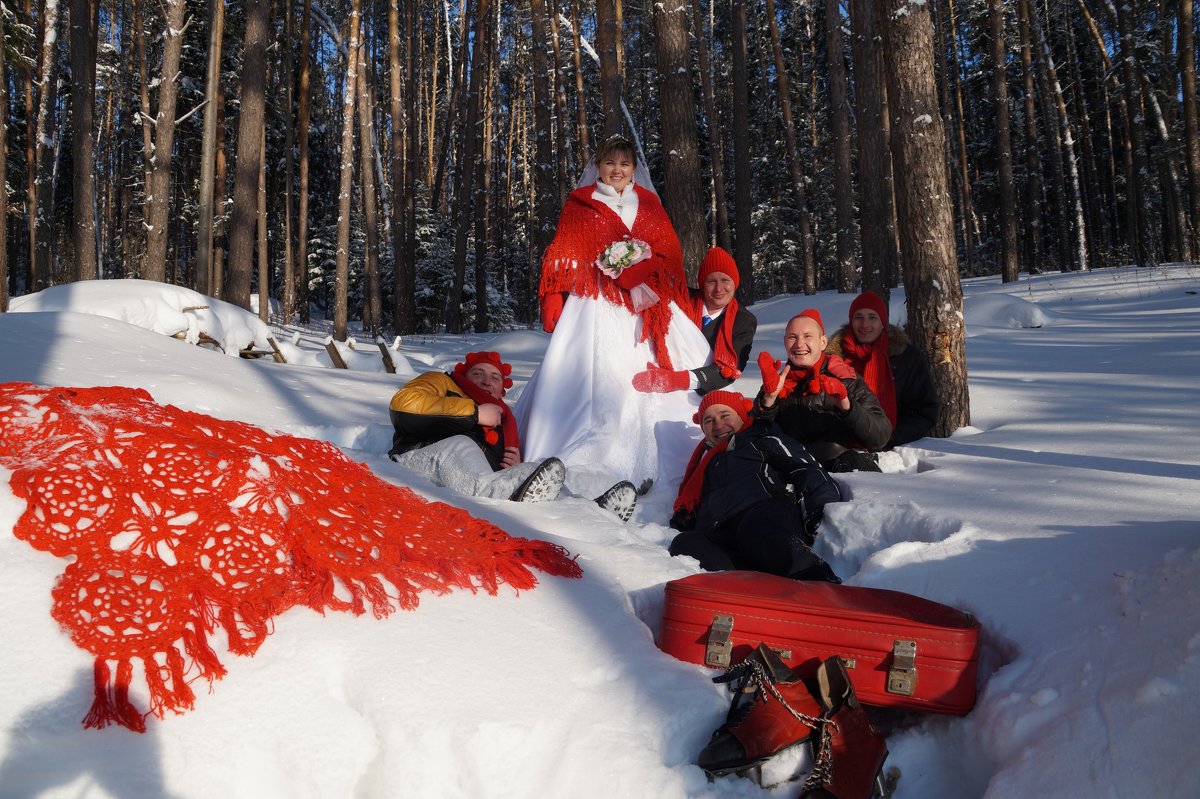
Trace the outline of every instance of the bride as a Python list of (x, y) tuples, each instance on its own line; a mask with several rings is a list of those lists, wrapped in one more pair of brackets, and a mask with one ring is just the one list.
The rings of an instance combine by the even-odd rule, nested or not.
[(701, 368), (711, 360), (711, 350), (696, 323), (684, 309), (691, 309), (678, 238), (629, 140), (615, 135), (600, 146), (579, 187), (569, 196), (543, 260), (539, 292), (544, 329), (552, 335), (545, 357), (522, 393), (516, 413), (528, 459), (559, 456), (575, 475), (630, 479), (637, 485), (649, 477), (670, 484), (677, 481), (694, 442), (691, 420), (700, 399), (692, 392), (645, 394), (632, 388), (632, 377), (652, 363), (673, 370)]

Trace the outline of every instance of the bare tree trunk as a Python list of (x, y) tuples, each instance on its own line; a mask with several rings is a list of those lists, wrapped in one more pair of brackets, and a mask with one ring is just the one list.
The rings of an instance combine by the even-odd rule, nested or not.
[[(348, 301), (351, 204), (353, 189), (353, 157), (356, 91), (360, 43), (360, 0), (351, 0), (348, 43), (342, 110), (342, 131), (340, 151), (340, 167), (337, 240), (335, 256), (335, 277), (333, 339), (344, 342), (348, 335)], [(362, 146), (370, 146), (365, 141)]]
[[(391, 173), (393, 197), (392, 214), (394, 297), (393, 325), (397, 332), (407, 333), (413, 326), (415, 269), (406, 246), (408, 239), (408, 212), (412, 201), (407, 180), (410, 171), (416, 168), (408, 153), (408, 140), (412, 135), (409, 116), (418, 113), (411, 90), (413, 62), (410, 55), (417, 44), (413, 41), (414, 32), (409, 25), (411, 12), (416, 0), (405, 0), (405, 32), (401, 33), (399, 2), (388, 4), (389, 58), (391, 133)], [(406, 41), (407, 58), (402, 75), (401, 53), (401, 41)], [(402, 81), (406, 79), (410, 81), (407, 87)]]
[(308, 284), (308, 216), (309, 194), (309, 137), (311, 106), (310, 74), (311, 70), (311, 0), (303, 0), (300, 25), (300, 44), (297, 109), (297, 226), (296, 267), (298, 272), (296, 301), (301, 321), (309, 321)]
[(51, 285), (54, 204), (53, 155), (58, 127), (54, 116), (57, 104), (58, 62), (57, 55), (58, 31), (60, 19), (58, 0), (45, 0), (42, 15), (43, 32), (39, 71), (39, 86), (35, 132), (35, 182), (34, 219), (32, 246), (30, 291), (39, 291)]
[(897, 191), (897, 211), (908, 312), (908, 333), (919, 350), (927, 356), (941, 403), (935, 434), (943, 437), (970, 422), (962, 297), (955, 254), (955, 241), (945, 157), (946, 144), (937, 123), (941, 116), (938, 104), (930, 8), (903, 0), (884, 0), (884, 44), (889, 59), (888, 82), (892, 124), (892, 146), (897, 170), (907, 175)]
[(774, 0), (766, 0), (766, 12), (776, 74), (777, 93), (782, 113), (782, 122), (792, 185), (798, 212), (798, 232), (801, 249), (801, 272), (804, 293), (808, 295), (815, 294), (817, 289), (813, 238), (811, 231), (811, 221), (807, 199), (806, 182), (797, 141), (792, 111), (790, 83), (781, 45)]
[[(213, 297), (224, 298), (225, 268), (225, 257), (228, 245), (227, 239), (229, 224), (228, 219), (223, 217), (227, 199), (225, 190), (228, 164), (227, 154), (225, 149), (226, 141), (225, 124), (220, 124), (217, 128), (216, 160), (214, 184), (214, 212), (222, 215), (222, 219), (214, 223), (214, 236), (212, 282), (211, 292)], [(225, 105), (224, 94), (217, 92), (217, 119), (223, 118)]]
[[(535, 219), (532, 239), (533, 249), (530, 272), (531, 285), (537, 288), (540, 271), (539, 267), (542, 255), (552, 239), (558, 211), (555, 201), (555, 167), (551, 141), (550, 89), (545, 49), (546, 36), (545, 7), (544, 0), (530, 0), (531, 24), (531, 46), (534, 123), (536, 134), (533, 165), (535, 201)], [(600, 6), (607, 0), (600, 0)], [(608, 124), (606, 111), (606, 129)]]
[(1006, 52), (1004, 32), (1004, 13), (1002, 0), (988, 0), (991, 41), (993, 105), (996, 117), (996, 139), (998, 170), (998, 191), (1000, 203), (1001, 250), (1002, 282), (1013, 282), (1019, 279), (1017, 240), (1015, 191), (1013, 178), (1012, 155), (1006, 72)]
[(297, 274), (294, 245), (293, 212), (293, 185), (295, 133), (293, 122), (294, 90), (294, 79), (295, 75), (292, 43), (295, 39), (295, 8), (292, 0), (283, 0), (285, 18), (283, 50), (284, 118), (285, 139), (284, 150), (284, 188), (282, 193), (284, 218), (282, 296), (281, 316), (284, 324), (292, 323), (295, 315), (297, 294), (296, 288)]
[(579, 0), (573, 0), (571, 20), (575, 79), (575, 99), (577, 118), (576, 129), (576, 136), (578, 159), (578, 164), (581, 169), (591, 155), (586, 109), (586, 99), (582, 66)]
[(552, 92), (554, 100), (555, 142), (557, 157), (557, 194), (560, 204), (564, 203), (569, 190), (568, 163), (569, 148), (567, 140), (567, 129), (565, 108), (566, 102), (563, 80), (560, 41), (559, 43), (558, 5), (557, 0), (549, 0), (550, 4), (548, 18), (550, 31)]
[(495, 114), (492, 106), (496, 73), (496, 54), (492, 45), (497, 33), (492, 32), (487, 38), (485, 87), (481, 105), (483, 110), (480, 131), (481, 152), (476, 161), (474, 220), (475, 301), (475, 331), (479, 333), (487, 332), (490, 326), (489, 312), (488, 281), (489, 255), (488, 251), (489, 201), (491, 165)]
[(220, 92), (220, 67), (223, 35), (225, 0), (212, 0), (210, 15), (210, 35), (205, 89), (206, 103), (204, 110), (198, 208), (198, 231), (196, 277), (196, 289), (202, 294), (210, 294), (214, 283), (213, 268), (214, 181), (218, 118), (217, 111), (217, 97)]
[(1189, 200), (1193, 258), (1200, 258), (1200, 117), (1197, 106), (1193, 0), (1178, 0), (1177, 12), (1178, 32), (1177, 50), (1181, 89), (1182, 114), (1184, 126), (1184, 146), (1189, 182)]
[[(453, 87), (449, 102), (446, 106), (446, 113), (441, 137), (442, 149), (437, 165), (431, 197), (431, 204), (440, 212), (445, 210), (447, 197), (444, 188), (445, 174), (452, 160), (451, 151), (456, 138), (454, 134), (456, 122), (463, 95), (466, 91), (466, 64), (470, 51), (470, 40), (466, 28), (466, 21), (469, 17), (468, 10), (464, 0), (464, 5), (460, 13), (459, 28), (459, 68), (456, 73), (451, 70)], [(446, 36), (450, 36), (448, 17)], [(449, 52), (450, 46), (449, 40), (446, 46)], [(545, 55), (543, 51), (542, 59), (545, 64)]]
[(704, 23), (704, 17), (700, 0), (692, 0), (692, 16), (706, 120), (709, 146), (716, 239), (719, 245), (728, 252), (732, 250), (724, 176), (724, 144), (715, 95), (709, 49), (709, 36)]
[(842, 26), (843, 22), (838, 0), (825, 0), (826, 51), (829, 64), (829, 87), (830, 123), (834, 153), (834, 185), (836, 216), (836, 254), (838, 290), (844, 293), (854, 292), (857, 282), (855, 258), (853, 207), (854, 203), (850, 145), (849, 106)]
[[(407, 332), (415, 327), (416, 317), (415, 304), (416, 218), (417, 149), (420, 118), (417, 107), (408, 112), (406, 140), (407, 166), (405, 173), (404, 211), (405, 215), (405, 239), (403, 245), (403, 269), (405, 274), (406, 292), (400, 299), (400, 317), (397, 332)], [(418, 38), (413, 36), (418, 26), (415, 0), (408, 0), (406, 7), (406, 29), (410, 35), (406, 52), (407, 97), (413, 102), (417, 94), (415, 49)]]
[(363, 315), (364, 330), (375, 338), (382, 333), (382, 297), (378, 254), (379, 246), (377, 197), (374, 176), (372, 143), (374, 139), (373, 122), (373, 96), (367, 79), (365, 65), (365, 53), (360, 53), (357, 81), (360, 151), (360, 170), (363, 216), (365, 231), (364, 276), (366, 286)]
[(257, 204), (257, 261), (258, 267), (257, 290), (258, 316), (264, 323), (269, 321), (270, 273), (270, 265), (268, 255), (267, 215), (266, 158), (266, 138), (264, 125), (260, 132), (260, 147)]
[(1018, 21), (1020, 41), (1024, 100), (1026, 183), (1025, 210), (1027, 251), (1026, 258), (1028, 272), (1035, 273), (1042, 270), (1041, 263), (1044, 251), (1042, 228), (1042, 187), (1040, 158), (1038, 146), (1037, 119), (1035, 111), (1035, 81), (1032, 57), (1033, 41), (1029, 18), (1030, 13), (1028, 0), (1018, 0)]
[(267, 41), (270, 0), (246, 0), (246, 27), (243, 52), (242, 76), (239, 97), (238, 134), (229, 240), (229, 274), (224, 299), (245, 309), (250, 310), (251, 276), (253, 267), (257, 213), (257, 189), (260, 166), (262, 129), (264, 125)]
[(954, 119), (956, 131), (956, 150), (961, 197), (961, 209), (967, 274), (977, 274), (976, 251), (979, 234), (972, 190), (962, 94), (962, 70), (956, 9), (954, 0), (947, 0), (948, 18), (948, 33), (950, 37), (951, 68), (954, 80), (947, 82), (953, 87)]
[(154, 119), (154, 133), (153, 154), (147, 166), (145, 203), (146, 249), (141, 275), (144, 279), (158, 281), (166, 280), (166, 263), (168, 223), (170, 211), (172, 155), (176, 120), (175, 116), (186, 4), (185, 0), (167, 0), (165, 7), (163, 61), (158, 87), (157, 110)]
[(1145, 161), (1146, 143), (1142, 95), (1133, 30), (1128, 17), (1130, 11), (1126, 5), (1120, 4), (1114, 8), (1120, 36), (1120, 56), (1127, 112), (1125, 121), (1129, 134), (1132, 151), (1132, 172), (1127, 177), (1128, 235), (1136, 265), (1140, 267), (1152, 265), (1146, 219), (1148, 213), (1145, 183), (1148, 173)]
[[(35, 100), (35, 87), (38, 83), (39, 76), (35, 65), (30, 66), (25, 70), (24, 93), (25, 133), (25, 175), (26, 179), (24, 208), (25, 212), (26, 262), (23, 270), (27, 287), (31, 290), (34, 285), (34, 268), (36, 245), (37, 221), (37, 196), (35, 143), (37, 139), (36, 123), (38, 106)], [(24, 11), (27, 19), (34, 18), (33, 0), (24, 0)], [(44, 37), (41, 27), (46, 15), (42, 13), (37, 15), (39, 27), (36, 33), (36, 38), (39, 43)]]
[[(8, 81), (5, 58), (0, 57), (0, 314), (8, 310), (8, 284), (9, 280), (8, 257), (8, 233), (7, 228), (8, 206), (6, 186), (7, 144), (9, 101)], [(0, 13), (0, 43), (5, 42), (5, 32), (4, 15)]]
[[(620, 68), (619, 55), (622, 32), (616, 16), (615, 0), (596, 0), (596, 40), (600, 63), (600, 89), (603, 120), (603, 135), (606, 138), (623, 130), (621, 107), (623, 74)], [(539, 47), (535, 44), (535, 72), (537, 63), (536, 52)], [(531, 0), (531, 7), (534, 1), (541, 5), (543, 0)], [(534, 43), (541, 41), (535, 32)]]
[(663, 0), (654, 5), (655, 44), (662, 123), (662, 148), (664, 156), (664, 205), (681, 242), (684, 266), (690, 280), (694, 281), (707, 247), (707, 238), (704, 220), (704, 195), (699, 178), (700, 168), (695, 113), (696, 106), (691, 78), (688, 6), (686, 0)]
[(750, 102), (748, 68), (746, 11), (745, 0), (731, 0), (731, 11), (733, 134), (735, 197), (734, 206), (735, 217), (734, 224), (735, 259), (742, 277), (739, 288), (740, 299), (747, 304), (753, 303), (755, 297), (753, 252), (754, 246), (752, 224), (752, 178), (749, 133)]
[(73, 216), (73, 238), (76, 280), (89, 280), (98, 278), (96, 237), (97, 231), (94, 150), (94, 121), (97, 32), (99, 3), (91, 0), (70, 0), (70, 47), (72, 82), (71, 98), (72, 108)]
[[(851, 0), (856, 124), (858, 140), (857, 153), (860, 196), (860, 232), (862, 255), (862, 287), (887, 296), (889, 283), (886, 276), (886, 267), (894, 240), (887, 223), (889, 213), (886, 198), (892, 194), (892, 187), (887, 178), (888, 141), (886, 134), (883, 103), (884, 79), (881, 48), (876, 40), (879, 35), (876, 0)], [(890, 258), (894, 262), (896, 258), (894, 251)]]

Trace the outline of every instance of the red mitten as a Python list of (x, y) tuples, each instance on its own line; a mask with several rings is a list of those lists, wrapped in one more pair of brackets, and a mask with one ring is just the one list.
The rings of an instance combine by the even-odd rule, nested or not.
[(833, 355), (827, 355), (825, 359), (827, 371), (834, 377), (841, 379), (852, 379), (858, 376), (852, 366), (839, 356)]
[(847, 389), (844, 383), (840, 380), (834, 377), (827, 375), (820, 375), (820, 381), (821, 389), (825, 394), (829, 405), (840, 405), (840, 401), (848, 397)]
[(541, 317), (544, 330), (548, 333), (553, 333), (554, 330), (563, 310), (564, 300), (563, 294), (556, 292), (547, 294), (542, 298), (541, 307)]
[(616, 277), (616, 282), (623, 288), (627, 290), (631, 290), (635, 287), (647, 281), (653, 271), (654, 263), (652, 258), (627, 267)]
[(781, 362), (775, 360), (766, 352), (760, 352), (758, 356), (757, 360), (762, 376), (762, 380), (765, 394), (776, 394), (780, 387), (781, 379), (779, 373)]
[(686, 371), (674, 371), (662, 368), (648, 362), (646, 370), (638, 373), (632, 378), (632, 384), (637, 391), (645, 393), (663, 393), (688, 389), (690, 385), (690, 373)]

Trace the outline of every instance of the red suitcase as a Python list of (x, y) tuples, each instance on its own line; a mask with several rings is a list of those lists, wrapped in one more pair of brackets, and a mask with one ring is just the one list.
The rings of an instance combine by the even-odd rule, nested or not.
[(865, 704), (959, 715), (967, 713), (975, 703), (980, 624), (969, 614), (923, 598), (891, 590), (798, 581), (748, 570), (697, 574), (669, 582), (657, 646), (681, 660), (723, 669), (739, 662), (761, 642), (778, 651), (789, 666), (837, 655), (844, 659), (859, 699)]

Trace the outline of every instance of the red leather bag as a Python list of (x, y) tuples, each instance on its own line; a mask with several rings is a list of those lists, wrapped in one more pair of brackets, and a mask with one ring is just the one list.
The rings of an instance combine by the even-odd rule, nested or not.
[(740, 662), (761, 642), (776, 650), (789, 666), (836, 656), (843, 658), (859, 699), (863, 704), (957, 715), (966, 714), (975, 703), (980, 624), (973, 616), (946, 605), (898, 591), (793, 580), (757, 572), (731, 571), (697, 574), (667, 583), (664, 612), (657, 638), (659, 648), (682, 660), (721, 669)]

